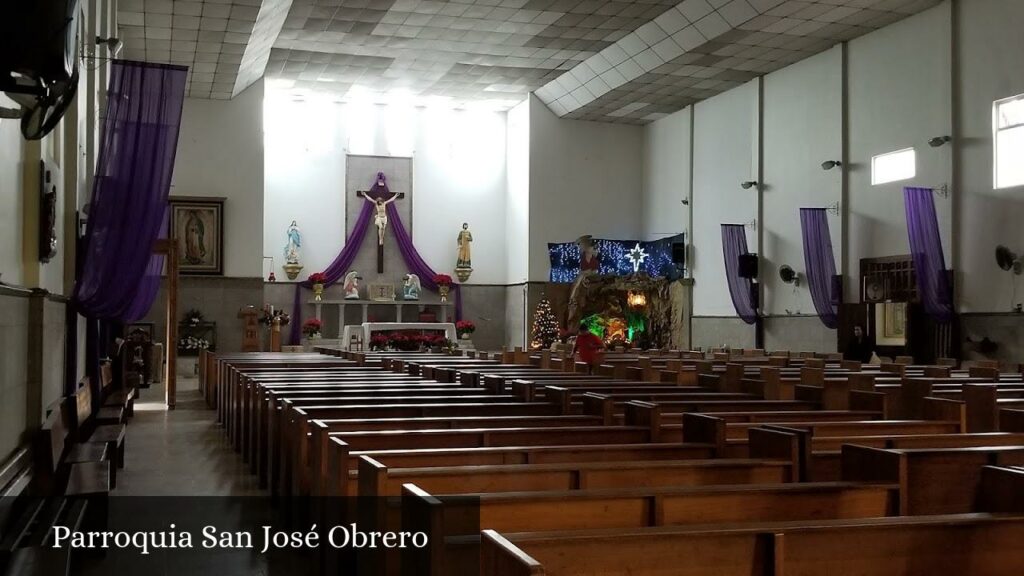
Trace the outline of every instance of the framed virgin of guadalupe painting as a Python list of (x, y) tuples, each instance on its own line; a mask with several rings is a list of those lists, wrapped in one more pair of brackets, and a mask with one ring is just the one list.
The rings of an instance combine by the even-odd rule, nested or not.
[(170, 197), (170, 229), (176, 242), (179, 272), (184, 275), (223, 275), (223, 198), (189, 197)]

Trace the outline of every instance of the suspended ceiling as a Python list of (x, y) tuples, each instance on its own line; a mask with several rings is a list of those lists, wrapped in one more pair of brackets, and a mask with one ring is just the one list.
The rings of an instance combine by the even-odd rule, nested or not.
[(610, 0), (119, 0), (119, 28), (125, 47), (122, 58), (190, 65), (189, 96), (228, 100), (264, 75), (273, 86), (302, 93), (323, 92), (341, 99), (358, 94), (376, 99), (399, 93), (402, 97), (449, 99), (455, 103), (482, 102), (496, 109), (508, 109), (532, 91), (560, 117), (616, 122), (645, 123), (935, 5), (942, 0), (646, 0), (626, 2)]

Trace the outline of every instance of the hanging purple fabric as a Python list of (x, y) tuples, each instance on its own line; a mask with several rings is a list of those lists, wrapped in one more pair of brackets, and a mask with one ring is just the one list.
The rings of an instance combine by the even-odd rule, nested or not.
[[(323, 272), (327, 278), (326, 286), (333, 284), (347, 274), (359, 251), (366, 236), (366, 231), (375, 211), (374, 205), (370, 202), (365, 202), (351, 233), (347, 239), (342, 250), (330, 265)], [(290, 341), (294, 346), (301, 342), (301, 331), (302, 317), (301, 294), (303, 288), (310, 289), (313, 285), (307, 280), (296, 284), (293, 305), (293, 311), (290, 323)], [(377, 186), (370, 190), (372, 194)]]
[(179, 133), (187, 72), (185, 67), (116, 60), (112, 62), (107, 108), (104, 121), (81, 267), (75, 287), (74, 298), (77, 309), (87, 317), (132, 322), (144, 316), (156, 295), (155, 270), (162, 266), (162, 258), (153, 256), (154, 245), (162, 230), (166, 234), (166, 210)]
[(822, 208), (800, 208), (800, 216), (806, 277), (814, 305), (820, 319), (825, 326), (835, 330), (838, 326), (837, 309), (833, 302), (833, 280), (836, 274), (835, 262), (826, 209)]
[(911, 252), (913, 259), (919, 294), (925, 310), (930, 316), (940, 323), (949, 323), (954, 315), (952, 292), (949, 282), (948, 272), (945, 268), (944, 257), (936, 214), (932, 189), (906, 187), (904, 191), (906, 215)]
[(745, 228), (743, 225), (727, 224), (722, 224), (722, 241), (726, 275), (730, 293), (737, 314), (746, 324), (755, 324), (757, 315), (756, 310), (751, 300), (752, 284), (751, 279), (741, 277), (739, 273), (739, 256), (748, 253)]
[[(404, 226), (394, 203), (388, 205), (387, 209), (389, 220), (394, 222), (394, 230), (400, 251), (410, 272), (419, 276), (422, 285), (431, 290), (437, 291), (438, 286), (433, 279), (435, 271), (427, 265), (414, 246), (410, 235)], [(461, 291), (460, 286), (452, 283), (451, 290), (454, 296), (455, 314), (456, 321), (461, 319), (462, 312)]]

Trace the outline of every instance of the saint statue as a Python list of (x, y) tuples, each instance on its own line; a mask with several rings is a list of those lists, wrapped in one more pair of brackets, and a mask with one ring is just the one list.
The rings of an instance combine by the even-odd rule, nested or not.
[(296, 222), (294, 219), (287, 231), (287, 235), (288, 241), (284, 249), (284, 252), (286, 264), (298, 264), (300, 256), (298, 251), (301, 247), (301, 234)]
[(374, 218), (374, 224), (377, 228), (378, 234), (378, 242), (380, 246), (384, 246), (384, 236), (388, 221), (386, 210), (387, 205), (397, 200), (399, 195), (394, 194), (386, 200), (379, 198), (380, 197), (371, 199), (368, 194), (366, 197), (368, 201), (374, 202), (376, 212)]
[(357, 271), (351, 271), (345, 276), (343, 285), (344, 299), (349, 300), (357, 300), (360, 298), (359, 287), (359, 281), (361, 278)]
[(462, 228), (457, 237), (458, 252), (456, 268), (471, 268), (471, 245), (473, 238), (471, 233), (468, 229), (468, 223), (463, 223)]
[(205, 245), (205, 226), (201, 219), (197, 210), (189, 210), (187, 216), (185, 226), (185, 256), (188, 263), (194, 265), (201, 264), (204, 262), (207, 252)]
[(419, 300), (421, 289), (421, 283), (418, 275), (410, 273), (405, 275), (403, 289), (403, 300)]

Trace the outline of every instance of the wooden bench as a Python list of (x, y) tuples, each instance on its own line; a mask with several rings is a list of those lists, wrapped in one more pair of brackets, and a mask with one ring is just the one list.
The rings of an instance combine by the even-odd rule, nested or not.
[(35, 469), (30, 449), (23, 448), (16, 451), (11, 458), (0, 466), (0, 568), (6, 576), (64, 576), (70, 573), (70, 553), (68, 549), (54, 550), (52, 546), (52, 535), (54, 526), (64, 526), (73, 530), (98, 527), (86, 525), (87, 500), (83, 498), (67, 498), (63, 495), (44, 497), (38, 494), (35, 483)]
[(490, 529), (482, 533), (480, 566), (483, 576), (569, 576), (599, 574), (706, 576), (779, 576), (789, 574), (827, 574), (831, 576), (869, 576), (947, 574), (970, 574), (974, 576), (1015, 576), (1024, 562), (1024, 547), (1018, 546), (1024, 535), (1024, 518), (974, 514), (912, 518), (857, 519), (822, 522), (773, 522), (743, 526), (730, 525), (619, 530), (500, 534)]
[[(126, 428), (123, 423), (113, 424), (101, 424), (93, 417), (92, 406), (92, 394), (90, 386), (83, 386), (72, 395), (68, 397), (63, 410), (63, 420), (72, 423), (69, 427), (73, 432), (73, 439), (76, 444), (100, 444), (106, 447), (106, 456), (112, 463), (111, 468), (123, 468), (125, 464), (124, 457), (124, 448), (126, 432)], [(83, 448), (79, 450), (89, 450), (89, 448)]]
[(842, 483), (804, 484), (779, 484), (641, 488), (470, 494), (431, 494), (413, 484), (403, 485), (401, 530), (425, 532), (430, 543), (421, 553), (403, 556), (402, 561), (429, 568), (430, 574), (453, 574), (479, 560), (479, 548), (465, 545), (445, 546), (454, 537), (478, 536), (480, 528), (506, 532), (575, 530), (775, 521), (811, 521), (894, 516), (896, 509), (897, 495), (895, 486)]
[(900, 513), (906, 515), (963, 513), (973, 511), (981, 488), (982, 467), (988, 465), (1024, 465), (1024, 446), (927, 449), (882, 449), (847, 444), (842, 447), (842, 476), (845, 481), (896, 483), (900, 485)]

